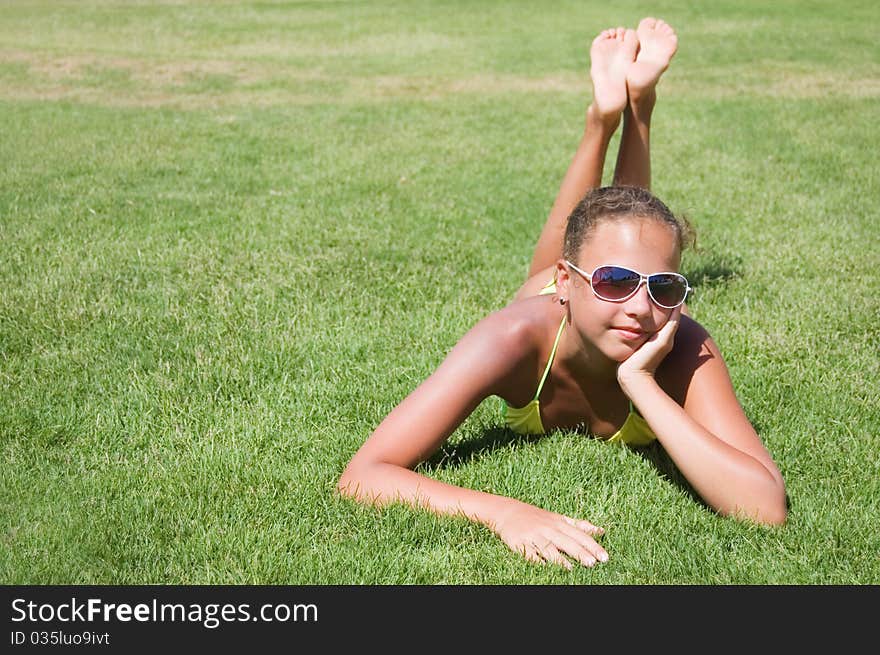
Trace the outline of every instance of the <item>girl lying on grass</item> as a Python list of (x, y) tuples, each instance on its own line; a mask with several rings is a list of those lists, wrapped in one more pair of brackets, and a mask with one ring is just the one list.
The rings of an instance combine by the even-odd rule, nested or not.
[[(528, 279), (510, 304), (479, 322), (459, 341), (436, 371), (384, 419), (348, 464), (337, 485), (340, 493), (374, 505), (400, 501), (441, 514), (463, 515), (492, 529), (508, 546), (530, 560), (553, 562), (571, 569), (568, 556), (588, 567), (609, 557), (596, 539), (604, 531), (586, 520), (565, 516), (514, 499), (450, 485), (416, 473), (412, 469), (431, 455), (486, 398), (495, 394), (505, 401), (504, 422), (515, 432), (541, 434), (556, 428), (582, 430), (598, 438), (638, 447), (657, 440), (697, 493), (717, 512), (768, 524), (783, 524), (787, 514), (785, 488), (780, 472), (741, 408), (720, 352), (706, 330), (682, 312), (689, 287), (679, 270), (681, 251), (689, 241), (689, 228), (650, 192), (649, 126), (656, 97), (655, 86), (678, 48), (674, 30), (660, 19), (644, 18), (636, 30), (620, 28), (602, 31), (593, 41), (590, 52), (594, 99), (587, 112), (585, 132), (537, 244)], [(599, 188), (608, 144), (622, 118), (623, 126), (613, 186)]]

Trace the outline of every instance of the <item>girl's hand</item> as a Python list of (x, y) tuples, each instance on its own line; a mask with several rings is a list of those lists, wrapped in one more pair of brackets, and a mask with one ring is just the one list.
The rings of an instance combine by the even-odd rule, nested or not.
[(591, 567), (598, 561), (605, 562), (609, 558), (607, 553), (592, 537), (604, 534), (604, 530), (584, 520), (579, 520), (549, 511), (509, 498), (510, 504), (505, 506), (498, 519), (491, 527), (505, 543), (515, 552), (522, 554), (527, 560), (535, 562), (552, 562), (571, 570), (573, 565), (564, 555), (568, 555), (587, 567)]
[(672, 349), (674, 342), (674, 337), (679, 325), (682, 308), (681, 305), (673, 309), (666, 324), (648, 339), (623, 362), (619, 364), (617, 371), (617, 378), (619, 383), (624, 386), (625, 381), (644, 376), (653, 377), (658, 366)]

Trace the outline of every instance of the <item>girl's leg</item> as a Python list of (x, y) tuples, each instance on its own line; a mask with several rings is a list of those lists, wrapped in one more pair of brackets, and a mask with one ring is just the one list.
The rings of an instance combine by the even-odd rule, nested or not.
[(673, 29), (663, 21), (652, 18), (645, 18), (640, 23), (637, 30), (639, 49), (635, 62), (631, 64), (627, 72), (628, 104), (624, 112), (623, 127), (614, 176), (614, 185), (630, 185), (650, 189), (651, 174), (649, 140), (651, 116), (656, 99), (656, 86), (662, 73), (668, 68), (671, 59), (677, 49), (677, 37)]
[[(640, 46), (636, 60), (627, 71), (628, 105), (624, 112), (623, 127), (613, 184), (639, 186), (650, 190), (651, 174), (649, 141), (651, 117), (656, 100), (656, 86), (662, 73), (666, 70), (677, 49), (677, 37), (673, 29), (663, 21), (652, 18), (645, 18), (640, 23), (637, 30)], [(686, 303), (682, 308), (682, 313), (690, 316)]]
[(608, 145), (613, 134), (620, 123), (622, 113), (628, 104), (626, 82), (627, 71), (635, 60), (638, 43), (635, 31), (620, 27), (604, 31), (595, 38), (590, 49), (593, 102), (588, 109), (585, 131), (574, 157), (565, 175), (556, 199), (538, 240), (529, 272), (530, 278), (537, 273), (554, 265), (561, 255), (566, 222), (571, 211), (590, 189), (600, 186)]
[[(623, 126), (613, 180), (613, 185), (629, 185), (650, 189), (651, 175), (649, 140), (650, 130), (650, 121), (654, 102), (642, 102), (638, 108), (638, 113), (634, 111), (632, 103), (628, 105), (624, 112)], [(656, 97), (652, 92), (652, 100)]]

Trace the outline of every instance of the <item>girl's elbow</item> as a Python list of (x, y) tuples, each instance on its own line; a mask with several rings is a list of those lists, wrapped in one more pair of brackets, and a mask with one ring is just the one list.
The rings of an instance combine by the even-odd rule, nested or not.
[(765, 518), (764, 523), (773, 526), (780, 526), (786, 523), (788, 516), (788, 497), (783, 486), (778, 492), (765, 513)]
[(382, 463), (372, 460), (368, 460), (355, 456), (349, 463), (337, 481), (336, 488), (337, 492), (343, 496), (358, 500), (373, 500), (371, 490), (382, 477), (381, 473)]
[(784, 482), (778, 472), (770, 480), (765, 482), (762, 492), (755, 489), (756, 495), (752, 497), (753, 509), (750, 518), (756, 523), (767, 526), (781, 526), (786, 523), (788, 515), (788, 498)]
[(785, 524), (787, 520), (788, 510), (786, 504), (784, 503), (773, 503), (770, 507), (764, 508), (758, 518), (758, 522), (764, 525), (771, 526), (781, 526)]
[(788, 497), (784, 482), (778, 473), (774, 480), (775, 483), (772, 491), (769, 495), (763, 506), (762, 519), (761, 523), (771, 526), (780, 526), (786, 523), (788, 515)]
[(749, 506), (737, 505), (730, 510), (722, 513), (737, 519), (750, 521), (757, 524), (772, 527), (781, 526), (786, 523), (788, 514), (787, 497), (784, 490), (779, 494), (774, 494), (770, 497), (758, 500), (751, 506), (751, 510), (745, 508)]
[(336, 485), (336, 490), (340, 495), (353, 498), (357, 498), (363, 481), (363, 477), (361, 467), (354, 466), (352, 461), (347, 466), (339, 478)]

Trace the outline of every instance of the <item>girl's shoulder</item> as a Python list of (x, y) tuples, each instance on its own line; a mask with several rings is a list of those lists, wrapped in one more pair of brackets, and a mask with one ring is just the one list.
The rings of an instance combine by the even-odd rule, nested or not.
[(695, 373), (700, 367), (710, 363), (723, 363), (720, 351), (706, 328), (689, 316), (682, 314), (675, 336), (673, 348), (657, 369), (656, 378), (669, 395), (681, 403)]
[(536, 296), (513, 301), (508, 305), (490, 314), (473, 328), (469, 336), (485, 344), (483, 349), (492, 360), (501, 356), (505, 365), (495, 367), (504, 374), (497, 381), (497, 395), (507, 398), (518, 398), (522, 387), (531, 393), (536, 379), (536, 372), (541, 362), (545, 361), (551, 348), (563, 316), (562, 307), (554, 304), (549, 296)]
[(512, 347), (518, 347), (530, 353), (543, 350), (549, 335), (552, 340), (564, 315), (564, 310), (547, 295), (517, 299), (489, 316), (494, 330), (498, 332), (499, 338), (507, 342)]
[(703, 344), (711, 338), (707, 329), (694, 319), (686, 314), (682, 314), (680, 318), (679, 326), (675, 336), (675, 342), (673, 352), (677, 349), (684, 351)]

